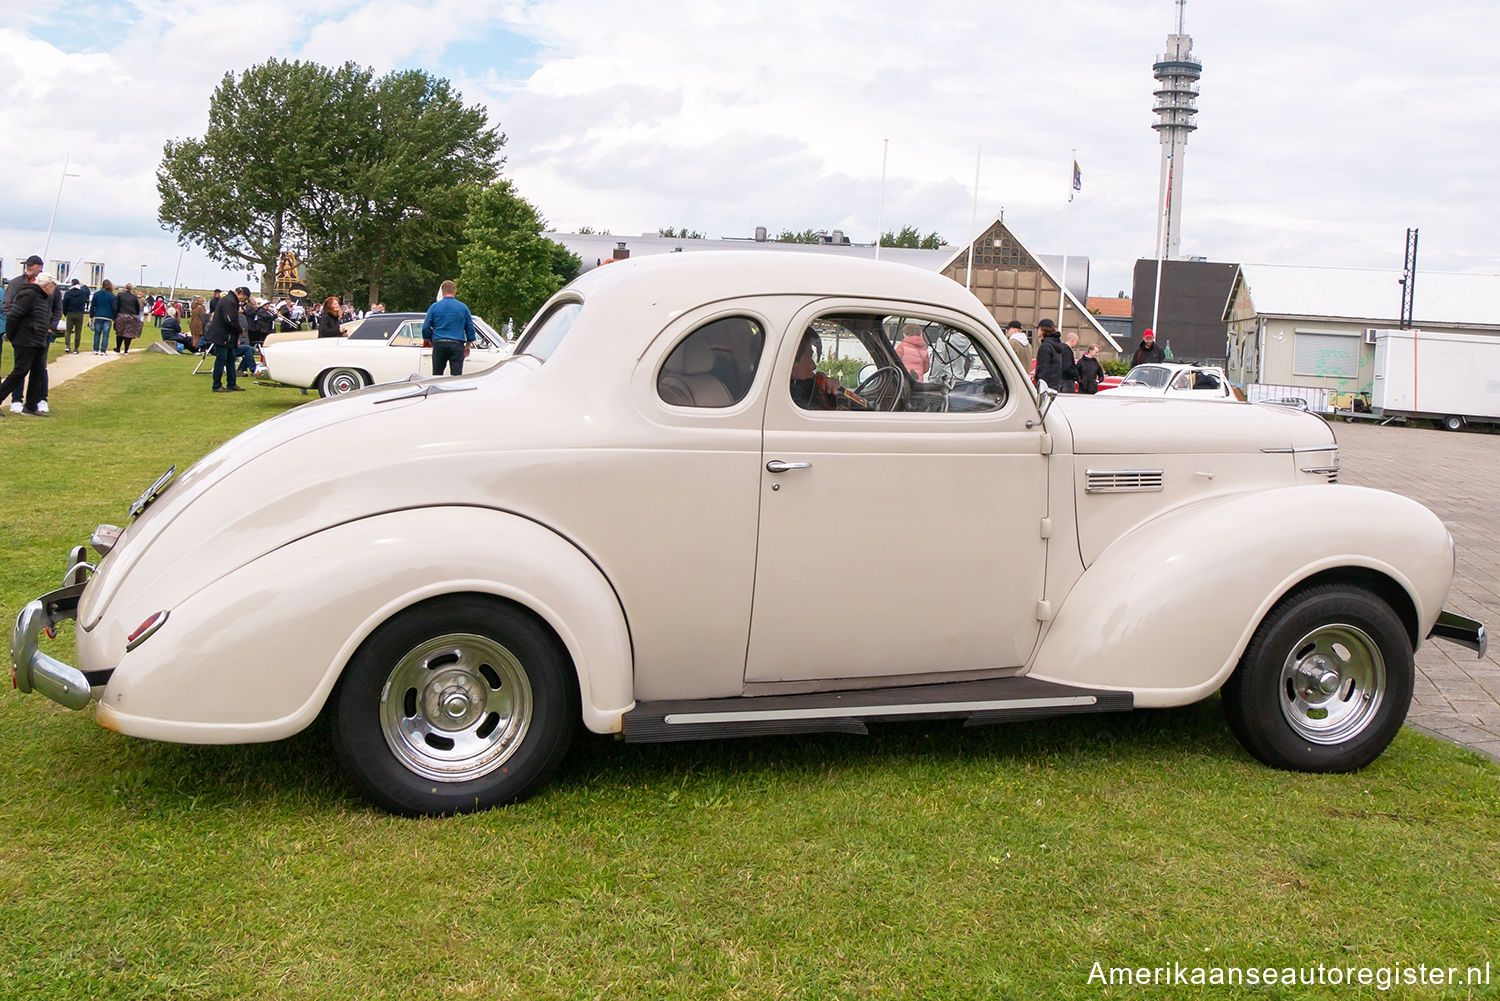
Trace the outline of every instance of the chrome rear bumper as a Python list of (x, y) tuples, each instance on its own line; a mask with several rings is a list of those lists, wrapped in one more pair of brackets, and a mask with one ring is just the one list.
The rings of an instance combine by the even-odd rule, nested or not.
[(92, 696), (91, 680), (79, 669), (39, 651), (40, 636), (58, 623), (76, 617), (78, 602), (85, 585), (77, 583), (46, 594), (28, 603), (19, 614), (11, 633), (12, 680), (14, 687), (23, 693), (37, 692), (71, 709), (81, 709), (87, 706)]
[(1484, 625), (1478, 621), (1444, 609), (1440, 614), (1428, 637), (1450, 641), (1474, 650), (1480, 659), (1485, 658), (1488, 637)]

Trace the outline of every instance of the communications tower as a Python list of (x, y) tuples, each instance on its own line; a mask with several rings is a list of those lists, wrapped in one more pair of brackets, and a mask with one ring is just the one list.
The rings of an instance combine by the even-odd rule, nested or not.
[(1158, 205), (1158, 258), (1177, 258), (1179, 254), (1182, 192), (1187, 138), (1197, 127), (1193, 120), (1197, 112), (1196, 102), (1202, 65), (1192, 54), (1192, 38), (1184, 32), (1184, 9), (1186, 0), (1175, 0), (1177, 7), (1176, 33), (1167, 36), (1165, 52), (1158, 56), (1153, 68), (1157, 85), (1154, 110), (1158, 120), (1152, 125), (1160, 136), (1161, 150)]

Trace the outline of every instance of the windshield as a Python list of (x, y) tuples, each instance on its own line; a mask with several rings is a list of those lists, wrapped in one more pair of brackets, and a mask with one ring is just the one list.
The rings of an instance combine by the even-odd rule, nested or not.
[(1134, 368), (1129, 371), (1122, 382), (1121, 386), (1138, 385), (1154, 388), (1162, 388), (1166, 386), (1170, 375), (1170, 370), (1164, 367), (1152, 365), (1142, 365)]

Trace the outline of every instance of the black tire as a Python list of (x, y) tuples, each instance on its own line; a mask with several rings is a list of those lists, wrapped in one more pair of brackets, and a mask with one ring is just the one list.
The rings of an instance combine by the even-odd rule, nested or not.
[(319, 378), (318, 387), (321, 397), (341, 395), (359, 390), (369, 385), (369, 381), (362, 371), (350, 368), (335, 368), (326, 372)]
[(1366, 589), (1343, 585), (1319, 585), (1290, 594), (1266, 616), (1220, 696), (1230, 728), (1249, 753), (1272, 767), (1311, 772), (1348, 772), (1360, 769), (1380, 755), (1400, 729), (1411, 703), (1414, 681), (1414, 659), (1410, 638), (1399, 617), (1384, 600)]
[(580, 716), (576, 678), (556, 638), (526, 612), (498, 600), (474, 594), (433, 599), (400, 613), (377, 629), (352, 657), (331, 698), (331, 728), (336, 751), (347, 774), (371, 802), (389, 811), (409, 815), (444, 815), (484, 809), (517, 801), (541, 786), (565, 755)]
[(1461, 416), (1455, 415), (1448, 415), (1442, 422), (1443, 426), (1446, 430), (1456, 432), (1462, 430), (1465, 422)]

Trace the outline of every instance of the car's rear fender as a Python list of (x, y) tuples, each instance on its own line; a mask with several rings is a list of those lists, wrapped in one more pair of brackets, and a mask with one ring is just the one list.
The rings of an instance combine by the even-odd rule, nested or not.
[[(570, 541), (533, 520), (492, 509), (456, 506), (401, 510), (344, 523), (296, 540), (233, 571), (169, 610), (168, 622), (134, 650), (120, 655), (97, 712), (100, 724), (130, 735), (189, 743), (237, 743), (275, 740), (300, 731), (314, 720), (352, 655), (373, 630), (407, 607), (447, 593), (481, 593), (512, 601), (533, 613), (557, 635), (578, 674), (584, 723), (597, 733), (618, 731), (622, 714), (632, 706), (632, 657), (629, 633), (617, 595), (599, 568)], [(104, 621), (98, 635), (118, 634)]]
[(1286, 593), (1316, 576), (1321, 582), (1347, 576), (1356, 585), (1385, 580), (1387, 593), (1404, 595), (1411, 604), (1397, 608), (1415, 637), (1427, 636), (1441, 609), (1452, 581), (1452, 541), (1440, 520), (1422, 505), (1396, 494), (1348, 486), (1308, 485), (1211, 498), (1169, 512), (1125, 534), (1104, 550), (1068, 593), (1044, 634), (1028, 674), (1047, 681), (1133, 691), (1137, 706), (1185, 705), (1211, 694), (1226, 681), (1264, 616)]

